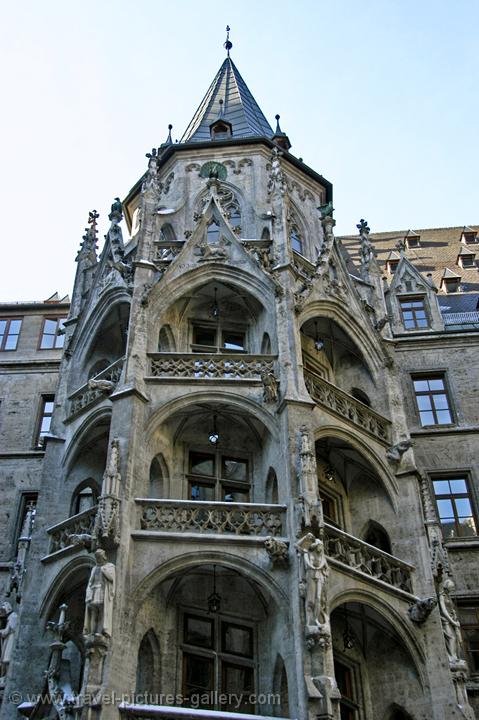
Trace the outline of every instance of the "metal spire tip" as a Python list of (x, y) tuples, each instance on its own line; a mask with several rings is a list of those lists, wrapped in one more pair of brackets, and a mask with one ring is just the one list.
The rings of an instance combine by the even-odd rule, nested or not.
[(229, 57), (230, 53), (230, 51), (233, 46), (232, 42), (229, 39), (230, 28), (228, 24), (226, 27), (227, 36), (224, 45), (224, 46), (227, 52), (227, 56)]

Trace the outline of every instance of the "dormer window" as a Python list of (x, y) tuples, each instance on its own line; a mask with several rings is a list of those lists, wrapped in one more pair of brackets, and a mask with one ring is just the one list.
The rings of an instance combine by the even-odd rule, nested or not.
[(290, 238), (291, 248), (298, 253), (303, 254), (303, 245), (300, 234), (296, 226), (292, 226), (290, 234)]
[(461, 241), (465, 244), (475, 244), (477, 241), (477, 232), (472, 229), (473, 228), (468, 227), (464, 227), (461, 237)]
[(458, 256), (457, 260), (457, 264), (464, 268), (476, 268), (476, 256), (475, 252), (463, 246)]
[(410, 249), (420, 247), (420, 235), (411, 230), (410, 229), (404, 239), (406, 244), (407, 249)]
[(208, 244), (218, 244), (220, 235), (220, 227), (215, 218), (210, 223), (207, 228), (206, 238)]
[(232, 135), (232, 128), (231, 124), (220, 120), (212, 124), (210, 128), (210, 135), (212, 140), (220, 140), (230, 138)]
[(404, 297), (399, 299), (399, 303), (404, 327), (407, 330), (413, 330), (427, 328), (430, 326), (426, 312), (424, 297)]
[(451, 293), (458, 292), (460, 285), (461, 281), (461, 277), (454, 272), (447, 268), (446, 268), (441, 279), (440, 289), (447, 293)]
[(387, 269), (389, 274), (394, 274), (399, 264), (399, 259), (391, 259), (387, 261)]

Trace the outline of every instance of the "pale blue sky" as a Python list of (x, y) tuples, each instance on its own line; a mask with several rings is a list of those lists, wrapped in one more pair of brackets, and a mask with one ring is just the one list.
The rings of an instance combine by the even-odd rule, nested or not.
[(231, 25), (232, 57), (271, 124), (277, 111), (293, 145), (292, 152), (333, 183), (338, 234), (353, 232), (360, 217), (366, 217), (373, 231), (479, 223), (478, 183), (479, 55), (478, 45), (479, 3), (475, 0), (362, 0), (267, 0), (263, 2), (239, 0), (235, 3), (151, 0), (24, 0), (16, 3), (3, 1), (0, 35), (0, 65), (2, 69), (1, 195), (3, 208), (3, 249), (0, 276), (0, 300), (44, 299), (54, 292), (70, 293), (75, 267), (74, 260), (90, 208), (99, 210), (101, 237), (107, 231), (107, 214), (114, 195), (124, 196), (146, 168), (145, 153), (165, 140), (169, 121), (174, 124), (173, 137), (180, 137), (224, 57), (225, 24)]

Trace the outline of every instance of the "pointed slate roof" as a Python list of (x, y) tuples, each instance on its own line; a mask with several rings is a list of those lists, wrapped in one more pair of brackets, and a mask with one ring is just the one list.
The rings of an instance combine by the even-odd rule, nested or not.
[(195, 114), (182, 137), (181, 142), (206, 142), (210, 140), (210, 124), (217, 120), (220, 114), (220, 99), (224, 100), (223, 109), (223, 118), (232, 124), (232, 138), (237, 138), (257, 136), (265, 136), (271, 138), (274, 133), (229, 55), (222, 64)]

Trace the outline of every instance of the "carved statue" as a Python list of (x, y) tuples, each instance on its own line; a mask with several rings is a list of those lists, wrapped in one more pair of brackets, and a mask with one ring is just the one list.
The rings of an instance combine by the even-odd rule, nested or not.
[(4, 685), (4, 680), (7, 673), (13, 650), (16, 630), (18, 622), (18, 616), (16, 612), (14, 612), (10, 603), (5, 601), (0, 606), (0, 617), (7, 619), (6, 625), (4, 629), (0, 630), (1, 649), (0, 660), (0, 680)]
[(263, 398), (266, 403), (273, 403), (278, 401), (279, 394), (278, 391), (278, 382), (273, 372), (264, 370), (261, 374), (261, 378), (263, 385)]
[(321, 628), (329, 626), (329, 621), (327, 609), (326, 583), (329, 573), (323, 542), (311, 533), (308, 533), (296, 543), (296, 548), (302, 553), (304, 574), (305, 590), (304, 604), (305, 608), (306, 626), (312, 626), (316, 625)]
[(273, 566), (278, 565), (286, 565), (288, 562), (288, 545), (283, 541), (271, 536), (267, 536), (264, 541), (264, 546)]
[(117, 196), (111, 206), (111, 211), (109, 215), (109, 219), (112, 223), (117, 224), (121, 221), (123, 216), (122, 209), (122, 204), (119, 198)]
[(381, 318), (375, 322), (374, 326), (377, 331), (381, 331), (389, 321), (390, 319), (390, 315), (386, 315)]
[(453, 601), (451, 597), (451, 593), (454, 589), (454, 583), (451, 578), (446, 576), (440, 581), (438, 589), (438, 600), (442, 626), (446, 644), (446, 647), (450, 662), (456, 662), (459, 658), (460, 649), (462, 644), (460, 629), (460, 624), (457, 617)]
[(110, 449), (110, 454), (103, 478), (102, 495), (118, 495), (121, 480), (120, 469), (119, 444), (118, 438), (114, 438), (111, 442)]
[(411, 621), (418, 624), (422, 624), (426, 621), (430, 614), (437, 604), (437, 600), (432, 597), (423, 599), (419, 599), (409, 607), (408, 612)]
[(286, 188), (286, 183), (282, 168), (281, 166), (280, 157), (282, 153), (275, 147), (272, 152), (268, 185), (268, 193), (278, 192), (282, 195), (284, 195)]
[(108, 562), (105, 550), (99, 549), (95, 552), (96, 565), (91, 572), (86, 592), (85, 601), (86, 605), (83, 635), (103, 634), (111, 637), (112, 629), (113, 606), (115, 593), (116, 569), (114, 563)]
[(319, 206), (318, 209), (320, 211), (322, 219), (328, 217), (332, 217), (334, 210), (332, 201), (330, 201), (324, 205)]
[(413, 444), (412, 440), (409, 438), (399, 442), (395, 445), (390, 447), (386, 452), (386, 456), (391, 462), (400, 463), (402, 456)]
[(115, 387), (115, 383), (109, 380), (103, 379), (97, 380), (93, 378), (88, 381), (88, 387), (93, 390), (97, 389), (104, 393), (108, 393), (112, 392)]

